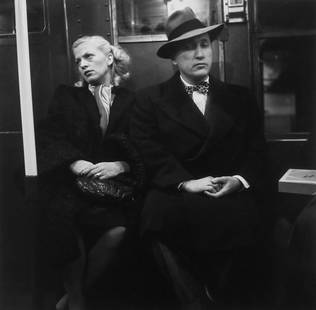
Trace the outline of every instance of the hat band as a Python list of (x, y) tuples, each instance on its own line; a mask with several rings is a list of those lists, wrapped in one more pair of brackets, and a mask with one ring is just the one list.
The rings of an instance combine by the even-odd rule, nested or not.
[(168, 37), (169, 41), (174, 39), (182, 35), (183, 34), (193, 30), (198, 29), (205, 28), (206, 26), (197, 19), (192, 19), (186, 22), (185, 22), (176, 28), (170, 33)]

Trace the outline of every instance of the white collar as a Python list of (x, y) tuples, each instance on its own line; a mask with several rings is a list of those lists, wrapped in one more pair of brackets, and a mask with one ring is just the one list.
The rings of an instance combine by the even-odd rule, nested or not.
[[(94, 94), (95, 88), (100, 85), (94, 85), (88, 84), (88, 88), (91, 93)], [(113, 86), (111, 83), (109, 86), (105, 86), (103, 83), (103, 88), (110, 90), (112, 90)]]
[[(194, 86), (194, 84), (191, 84), (185, 81), (183, 77), (182, 77), (180, 73), (180, 78), (184, 85), (187, 86)], [(204, 81), (204, 82), (208, 82), (209, 84), (209, 76), (207, 76)]]

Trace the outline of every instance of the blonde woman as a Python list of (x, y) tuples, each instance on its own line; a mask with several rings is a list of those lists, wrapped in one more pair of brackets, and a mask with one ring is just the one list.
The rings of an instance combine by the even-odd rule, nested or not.
[(129, 75), (128, 67), (130, 59), (126, 52), (119, 47), (113, 46), (101, 36), (85, 36), (73, 42), (72, 51), (82, 82), (81, 87), (61, 85), (56, 90), (47, 118), (40, 124), (37, 138), (38, 160), (41, 183), (47, 189), (53, 189), (54, 194), (50, 198), (46, 208), (50, 241), (49, 252), (54, 261), (65, 269), (65, 286), (67, 293), (55, 307), (59, 309), (68, 308), (72, 310), (85, 309), (84, 293), (106, 269), (109, 263), (115, 258), (116, 252), (125, 236), (129, 221), (125, 204), (98, 202), (83, 195), (77, 190), (75, 180), (79, 175), (96, 180), (104, 180), (123, 174), (131, 173), (131, 165), (121, 152), (106, 144), (107, 138), (116, 134), (126, 134), (129, 124), (129, 117), (134, 99), (134, 94), (120, 85)]

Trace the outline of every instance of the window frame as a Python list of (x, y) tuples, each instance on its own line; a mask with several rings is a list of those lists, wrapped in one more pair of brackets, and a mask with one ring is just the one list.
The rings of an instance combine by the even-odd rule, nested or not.
[[(41, 0), (41, 1), (43, 5), (43, 26), (41, 30), (39, 31), (28, 31), (29, 35), (36, 35), (41, 34), (46, 32), (47, 28), (47, 4), (46, 0)], [(15, 38), (16, 36), (16, 28), (15, 19), (14, 20), (12, 31), (14, 32), (10, 33), (0, 33), (0, 37), (3, 38), (7, 37), (10, 38)], [(14, 18), (16, 17), (14, 15), (14, 5), (15, 5), (13, 0), (11, 0), (13, 5), (12, 9)]]

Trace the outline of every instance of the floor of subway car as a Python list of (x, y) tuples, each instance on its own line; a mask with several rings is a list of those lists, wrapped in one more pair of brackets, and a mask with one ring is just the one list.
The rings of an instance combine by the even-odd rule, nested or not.
[[(144, 270), (140, 273), (138, 268), (130, 270), (127, 274), (123, 267), (118, 266), (112, 269), (110, 273), (100, 279), (96, 285), (88, 292), (87, 299), (87, 310), (177, 310), (181, 310), (172, 293), (169, 286), (166, 286), (166, 282), (157, 274), (155, 270)], [(276, 308), (259, 300), (249, 300), (250, 301), (242, 302), (231, 299), (227, 304), (227, 300), (222, 300), (210, 309), (217, 310), (275, 310)], [(63, 289), (56, 283), (51, 287), (41, 288), (43, 292), (38, 292), (38, 297), (42, 300), (31, 310), (50, 310), (54, 309), (57, 302), (64, 294)], [(19, 310), (13, 308), (11, 310)]]
[[(117, 263), (106, 275), (102, 276), (93, 288), (89, 290), (88, 295), (87, 310), (181, 310), (164, 278), (162, 278), (157, 269), (153, 266), (144, 258), (146, 262), (140, 261), (135, 267), (134, 263), (122, 265)], [(16, 282), (7, 281), (8, 286), (0, 288), (0, 310), (54, 310), (57, 302), (64, 294), (61, 278), (57, 271), (49, 268), (41, 268), (37, 269), (38, 265), (36, 265), (34, 271), (33, 278), (29, 279), (29, 287), (22, 286), (19, 288)], [(212, 308), (214, 310), (276, 310), (277, 308), (266, 302), (266, 298), (261, 299), (257, 299), (243, 303), (238, 302), (223, 300)], [(253, 294), (249, 291), (249, 295)]]
[[(11, 204), (7, 205), (11, 207), (0, 209), (0, 310), (54, 310), (57, 302), (63, 295), (62, 280), (57, 271), (44, 264), (44, 269), (41, 265), (43, 260), (38, 253), (44, 251), (35, 251), (39, 232), (34, 230), (33, 222), (37, 222), (33, 218), (29, 208), (21, 207), (15, 207)], [(89, 292), (88, 305), (88, 310), (175, 310), (179, 308), (170, 288), (162, 277), (150, 254), (133, 249), (133, 251), (115, 264), (108, 273), (102, 276), (95, 287)], [(228, 310), (274, 310), (269, 300), (270, 296), (264, 296), (263, 298), (252, 301), (245, 305), (238, 303), (227, 305), (220, 304), (213, 309)], [(17, 206), (23, 206), (23, 202), (21, 201)]]

